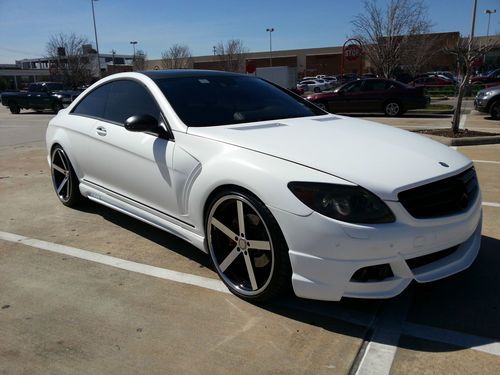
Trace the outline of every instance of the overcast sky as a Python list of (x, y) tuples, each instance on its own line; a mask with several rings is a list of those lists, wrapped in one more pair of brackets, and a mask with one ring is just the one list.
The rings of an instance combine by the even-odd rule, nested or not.
[[(131, 41), (138, 41), (137, 48), (145, 51), (149, 58), (160, 58), (161, 52), (175, 43), (188, 44), (194, 56), (212, 54), (212, 48), (217, 42), (232, 39), (241, 39), (252, 52), (269, 50), (269, 35), (265, 29), (273, 26), (273, 50), (320, 47), (341, 45), (351, 33), (352, 28), (350, 22), (356, 14), (363, 12), (363, 0), (357, 0), (175, 0), (101, 0), (94, 2), (100, 53), (109, 53), (113, 49), (119, 53), (132, 54)], [(45, 55), (45, 46), (50, 36), (59, 32), (68, 33), (73, 32), (85, 36), (95, 45), (91, 6), (91, 0), (0, 0), (0, 63), (13, 63), (17, 59), (39, 57)], [(465, 35), (469, 33), (473, 0), (427, 0), (429, 15), (434, 24), (434, 32), (458, 31)], [(500, 33), (500, 0), (478, 0), (476, 35), (486, 35), (487, 17), (483, 10), (499, 8), (491, 18), (490, 34)]]

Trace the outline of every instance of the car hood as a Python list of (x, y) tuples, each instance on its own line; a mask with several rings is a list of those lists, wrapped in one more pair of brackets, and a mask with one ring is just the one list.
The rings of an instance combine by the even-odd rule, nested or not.
[[(327, 173), (367, 188), (385, 200), (396, 200), (399, 192), (428, 182), (447, 177), (465, 169), (473, 163), (466, 157), (448, 147), (422, 136), (403, 130), (363, 120), (339, 116), (328, 115), (323, 116), (244, 124), (209, 127), (190, 127), (187, 133), (230, 144), (273, 156)], [(293, 176), (293, 180), (300, 181), (301, 176)]]

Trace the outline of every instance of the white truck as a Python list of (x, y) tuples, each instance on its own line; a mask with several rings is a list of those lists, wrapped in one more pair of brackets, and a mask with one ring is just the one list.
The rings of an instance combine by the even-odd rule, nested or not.
[(295, 68), (284, 66), (278, 66), (274, 67), (268, 67), (256, 68), (255, 76), (265, 79), (282, 87), (288, 89), (296, 89), (297, 79), (297, 69)]

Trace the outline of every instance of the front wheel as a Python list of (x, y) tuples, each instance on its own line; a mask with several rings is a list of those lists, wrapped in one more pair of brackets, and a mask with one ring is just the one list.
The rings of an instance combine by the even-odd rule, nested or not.
[(19, 114), (20, 112), (20, 106), (16, 103), (10, 103), (9, 105), (9, 109), (12, 114)]
[(500, 120), (500, 100), (496, 100), (498, 101), (493, 102), (490, 107), (490, 114), (492, 118), (496, 120)]
[(384, 107), (384, 111), (387, 116), (394, 117), (399, 116), (401, 115), (403, 111), (400, 104), (398, 102), (394, 101), (390, 101), (386, 103)]
[(312, 90), (316, 93), (322, 92), (320, 91), (322, 90), (318, 87), (316, 87)]
[(57, 114), (62, 108), (63, 110), (63, 106), (62, 103), (58, 102), (54, 102), (52, 106), (52, 108), (53, 112)]
[(252, 195), (237, 191), (225, 191), (215, 197), (209, 208), (206, 223), (206, 231), (208, 248), (214, 266), (219, 276), (232, 293), (245, 300), (258, 302), (268, 300), (283, 291), (289, 283), (291, 271), (287, 245), (276, 221), (265, 205)]
[(60, 202), (66, 206), (70, 207), (74, 206), (80, 202), (82, 198), (79, 188), (79, 181), (69, 160), (63, 148), (59, 146), (54, 147), (51, 156), (51, 173), (54, 190), (55, 190)]

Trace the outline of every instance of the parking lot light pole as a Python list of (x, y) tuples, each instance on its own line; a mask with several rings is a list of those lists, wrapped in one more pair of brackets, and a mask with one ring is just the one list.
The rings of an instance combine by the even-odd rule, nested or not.
[(489, 9), (485, 10), (484, 13), (488, 15), (488, 17), (487, 32), (486, 36), (489, 37), (489, 33), (490, 23), (491, 15), (495, 13), (496, 13), (496, 9), (491, 10)]
[(133, 46), (133, 64), (135, 68), (136, 51), (135, 47), (138, 42), (136, 41), (130, 41), (130, 44), (134, 45)]
[(94, 5), (94, 1), (99, 1), (97, 0), (91, 0), (92, 12), (93, 18), (93, 22), (95, 37), (96, 46), (97, 56), (98, 67), (99, 75), (100, 76), (101, 74), (100, 59), (97, 33), (95, 17)]
[(266, 31), (269, 32), (270, 44), (270, 65), (272, 68), (272, 32), (274, 32), (274, 28), (267, 28)]

